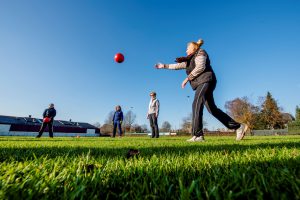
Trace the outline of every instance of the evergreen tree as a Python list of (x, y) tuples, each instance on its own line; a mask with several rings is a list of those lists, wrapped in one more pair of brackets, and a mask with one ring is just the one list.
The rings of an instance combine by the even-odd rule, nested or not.
[(299, 121), (300, 123), (300, 110), (299, 106), (296, 106), (296, 112), (295, 117), (295, 121)]
[(270, 92), (268, 92), (264, 101), (262, 105), (261, 114), (261, 120), (265, 123), (267, 127), (264, 127), (270, 129), (283, 128), (284, 126), (282, 115), (276, 101), (272, 96)]

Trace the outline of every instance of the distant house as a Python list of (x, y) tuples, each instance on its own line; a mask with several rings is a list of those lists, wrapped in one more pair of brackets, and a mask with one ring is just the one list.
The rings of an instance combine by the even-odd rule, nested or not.
[(295, 119), (290, 113), (282, 113), (282, 115), (283, 121), (285, 126), (289, 125), (287, 124), (289, 123), (296, 120)]
[(294, 116), (289, 113), (282, 113), (283, 120), (286, 122), (290, 122), (295, 120)]
[[(0, 115), (0, 136), (36, 136), (40, 128), (42, 123), (42, 119), (34, 118), (30, 117), (20, 117), (6, 116)], [(54, 136), (69, 136), (73, 137), (78, 136), (91, 136), (100, 137), (100, 129), (92, 125), (87, 123), (67, 121), (61, 120), (54, 120), (53, 128)], [(48, 136), (48, 129), (47, 127), (43, 136)]]

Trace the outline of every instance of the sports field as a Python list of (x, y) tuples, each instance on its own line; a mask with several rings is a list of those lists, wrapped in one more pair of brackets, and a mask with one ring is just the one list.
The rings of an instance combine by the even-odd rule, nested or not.
[[(50, 139), (46, 137), (38, 139), (27, 137), (0, 137), (0, 199), (113, 199), (117, 198), (124, 199), (271, 199), (300, 199), (300, 136), (267, 136), (253, 137), (247, 136), (244, 141), (236, 142), (233, 137), (206, 137), (206, 142), (198, 143), (190, 143), (186, 142), (187, 137), (162, 137), (158, 139), (152, 139), (144, 137), (104, 138), (58, 138)], [(141, 150), (137, 157), (127, 159), (125, 155), (130, 148)]]

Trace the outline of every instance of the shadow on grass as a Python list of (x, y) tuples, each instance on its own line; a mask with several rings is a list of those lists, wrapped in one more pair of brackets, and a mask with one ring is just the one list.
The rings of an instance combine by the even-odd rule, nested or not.
[[(0, 142), (13, 142), (11, 141), (17, 142), (22, 141), (22, 142), (26, 141), (31, 142), (42, 142), (61, 141), (59, 142), (68, 141), (74, 141), (82, 139), (80, 138), (73, 137), (63, 138), (51, 138), (47, 137), (37, 138), (33, 137), (27, 138), (18, 138), (0, 137)], [(89, 138), (91, 139), (85, 138), (84, 137), (84, 141), (96, 141), (95, 138)]]
[(132, 145), (125, 147), (115, 147), (117, 146), (109, 147), (85, 147), (77, 146), (73, 147), (65, 146), (59, 147), (55, 146), (51, 147), (41, 147), (43, 146), (35, 147), (0, 147), (0, 161), (11, 160), (15, 160), (19, 161), (30, 160), (47, 156), (49, 158), (62, 157), (66, 156), (71, 158), (75, 158), (80, 156), (89, 154), (91, 156), (95, 158), (99, 158), (101, 157), (106, 159), (111, 158), (119, 158), (124, 157), (129, 149), (132, 148), (140, 150), (140, 154), (139, 157), (148, 158), (152, 157), (155, 153), (156, 156), (182, 156), (190, 154), (202, 154), (207, 152), (212, 153), (218, 152), (216, 153), (228, 154), (236, 152), (253, 151), (259, 149), (275, 149), (275, 151), (282, 148), (290, 149), (295, 148), (300, 149), (300, 143), (296, 142), (281, 142), (279, 143), (272, 143), (250, 144), (237, 143), (235, 144), (222, 144), (224, 145), (208, 144), (202, 145), (198, 143), (197, 145), (192, 144), (188, 143), (186, 145), (174, 146), (164, 146), (142, 147), (136, 147)]

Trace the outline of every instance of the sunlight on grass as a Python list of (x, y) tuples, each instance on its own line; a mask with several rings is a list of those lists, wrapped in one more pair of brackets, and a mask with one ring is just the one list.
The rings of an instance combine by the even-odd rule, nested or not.
[[(300, 136), (262, 137), (247, 137), (244, 141), (236, 142), (233, 137), (206, 137), (207, 141), (203, 143), (186, 143), (186, 137), (164, 137), (157, 139), (152, 139), (144, 137), (106, 138), (56, 138), (52, 139), (44, 138), (38, 139), (26, 137), (0, 137), (0, 199), (17, 199), (21, 197), (25, 199), (89, 199), (110, 198), (149, 199), (200, 199), (204, 198), (223, 199), (235, 199), (239, 198), (256, 199), (300, 199)], [(129, 148), (139, 149), (141, 154), (128, 160), (125, 156)]]

